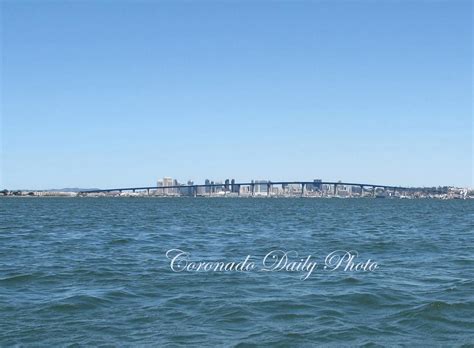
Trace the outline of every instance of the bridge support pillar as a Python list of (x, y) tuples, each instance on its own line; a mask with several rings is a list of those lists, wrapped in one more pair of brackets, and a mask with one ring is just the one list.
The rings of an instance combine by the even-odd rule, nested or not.
[(271, 184), (267, 184), (267, 196), (271, 196), (272, 185)]
[(305, 185), (303, 182), (301, 185), (301, 197), (304, 197), (305, 195)]
[(337, 190), (337, 184), (334, 184), (334, 188), (333, 195), (336, 196)]
[(362, 185), (360, 185), (361, 193), (360, 192), (360, 197), (363, 197), (364, 193), (364, 186)]
[(375, 197), (376, 189), (376, 188), (374, 185), (372, 188), (372, 197)]
[(150, 189), (147, 189), (147, 196), (151, 195), (150, 194)]
[(255, 184), (251, 184), (251, 192), (252, 198), (255, 194)]

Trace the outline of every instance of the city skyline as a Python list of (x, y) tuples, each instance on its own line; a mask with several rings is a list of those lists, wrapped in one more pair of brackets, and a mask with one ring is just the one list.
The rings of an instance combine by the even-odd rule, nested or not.
[(70, 187), (120, 187), (150, 184), (158, 172), (186, 181), (190, 177), (201, 183), (211, 174), (216, 178), (232, 177), (239, 181), (255, 178), (286, 180), (318, 178), (406, 186), (447, 186), (472, 187), (472, 5), (471, 1), (439, 2), (314, 2), (152, 3), (64, 2), (2, 1), (2, 93), (0, 189), (44, 189)]
[(319, 187), (321, 184), (331, 186), (335, 185), (340, 187), (347, 186), (357, 186), (361, 188), (366, 187), (389, 189), (396, 189), (411, 190), (415, 189), (428, 190), (445, 189), (449, 188), (473, 191), (474, 188), (468, 186), (440, 185), (429, 186), (425, 185), (421, 186), (407, 186), (388, 184), (380, 182), (366, 182), (350, 180), (324, 180), (320, 178), (303, 180), (299, 179), (285, 180), (277, 180), (258, 178), (259, 179), (239, 180), (233, 178), (217, 179), (215, 178), (211, 179), (207, 178), (201, 182), (189, 179), (183, 181), (167, 176), (156, 179), (155, 184), (149, 185), (141, 185), (94, 187), (80, 187), (74, 186), (59, 188), (36, 189), (32, 188), (0, 188), (1, 192), (58, 192), (102, 192), (146, 190), (157, 188), (163, 188), (166, 193), (168, 188), (176, 188), (197, 187), (202, 188), (207, 186), (228, 191), (229, 187), (254, 185), (258, 193), (260, 187), (269, 186), (291, 186), (300, 187), (301, 184), (308, 187), (316, 185)]
[(314, 179), (310, 181), (288, 181), (254, 180), (239, 182), (234, 179), (216, 180), (207, 179), (202, 183), (197, 183), (191, 180), (184, 183), (170, 177), (164, 177), (151, 186), (145, 186), (85, 189), (41, 190), (1, 190), (0, 195), (7, 196), (50, 197), (140, 197), (224, 197), (228, 198), (237, 197), (296, 198), (370, 198), (413, 199), (417, 198), (442, 199), (474, 199), (474, 190), (469, 188), (449, 187), (407, 187), (383, 185), (383, 184), (334, 181), (324, 181), (320, 179)]

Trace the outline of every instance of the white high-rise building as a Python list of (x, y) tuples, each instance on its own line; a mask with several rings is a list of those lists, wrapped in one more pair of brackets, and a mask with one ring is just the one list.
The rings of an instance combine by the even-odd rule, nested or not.
[[(158, 180), (157, 182), (157, 186), (160, 187), (164, 187), (175, 186), (176, 181), (174, 180), (170, 177), (165, 177), (161, 180)], [(174, 189), (163, 189), (162, 192), (164, 194), (169, 194), (174, 193), (177, 191)]]
[(163, 180), (163, 186), (173, 186), (174, 181), (173, 180), (171, 177), (164, 177)]

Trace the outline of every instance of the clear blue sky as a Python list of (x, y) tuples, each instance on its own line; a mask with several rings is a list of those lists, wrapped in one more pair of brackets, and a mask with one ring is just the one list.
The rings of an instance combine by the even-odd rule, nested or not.
[(158, 177), (171, 176), (181, 181), (234, 178), (238, 180), (262, 179), (279, 180), (345, 180), (400, 185), (449, 185), (472, 186), (472, 1), (338, 1), (259, 2), (243, 1), (197, 2), (33, 1), (2, 1), (2, 163), (0, 188), (14, 188), (109, 187), (155, 184)]

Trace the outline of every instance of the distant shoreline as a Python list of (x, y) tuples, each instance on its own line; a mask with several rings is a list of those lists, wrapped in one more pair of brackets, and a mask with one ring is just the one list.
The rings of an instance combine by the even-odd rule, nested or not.
[(68, 195), (46, 195), (42, 196), (28, 195), (10, 195), (6, 196), (0, 195), (0, 198), (11, 199), (51, 199), (55, 198), (74, 199), (108, 199), (112, 198), (117, 199), (126, 199), (130, 198), (135, 199), (307, 199), (324, 200), (328, 199), (349, 200), (422, 200), (469, 200), (474, 199), (474, 196), (468, 196), (464, 198), (454, 197), (402, 197), (404, 198), (396, 197), (392, 197), (382, 198), (365, 196), (367, 197), (348, 197), (328, 196), (324, 197), (306, 196), (303, 197), (299, 196), (252, 196), (198, 196), (196, 197), (184, 196), (121, 196), (117, 195), (113, 196), (90, 196)]

